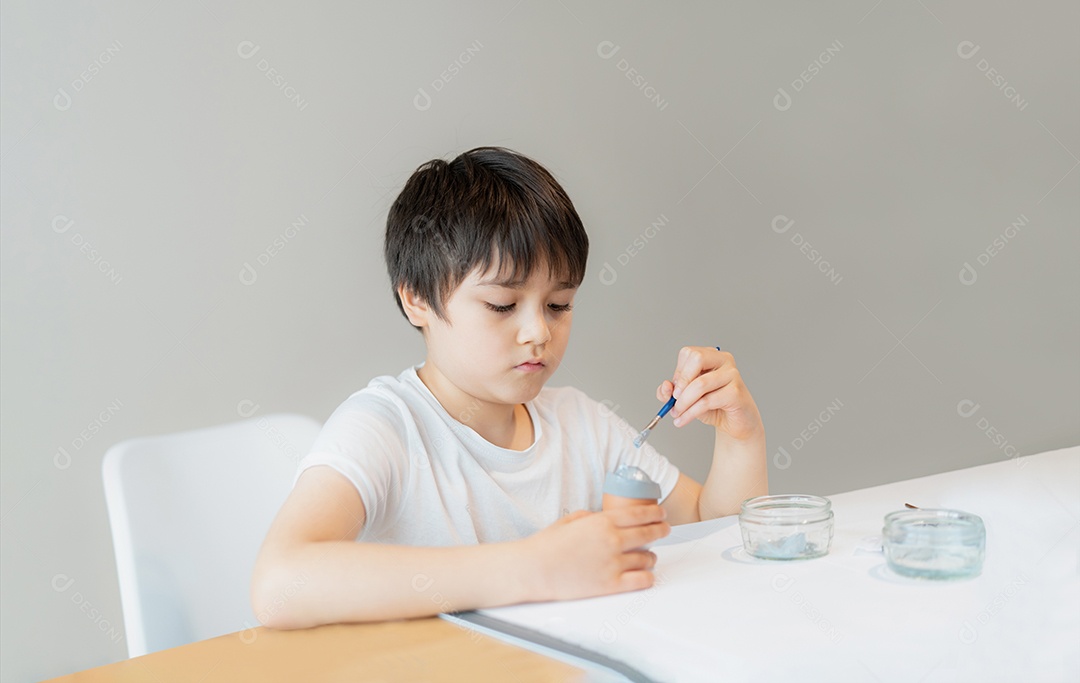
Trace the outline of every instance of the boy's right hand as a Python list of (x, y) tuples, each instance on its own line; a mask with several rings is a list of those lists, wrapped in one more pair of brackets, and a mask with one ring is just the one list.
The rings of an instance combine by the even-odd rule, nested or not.
[(530, 601), (574, 599), (644, 589), (653, 585), (654, 577), (651, 569), (656, 565), (656, 554), (641, 547), (670, 534), (670, 526), (665, 520), (666, 512), (656, 504), (631, 506), (600, 512), (576, 511), (521, 542), (528, 548)]

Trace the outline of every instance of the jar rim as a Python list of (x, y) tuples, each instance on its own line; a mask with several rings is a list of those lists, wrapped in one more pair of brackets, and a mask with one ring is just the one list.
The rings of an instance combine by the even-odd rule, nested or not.
[(822, 521), (832, 518), (831, 501), (827, 498), (810, 494), (771, 494), (744, 500), (741, 506), (740, 518), (744, 520), (785, 524), (795, 524)]
[(978, 515), (960, 510), (943, 508), (938, 509), (926, 508), (896, 510), (885, 515), (883, 532), (886, 536), (892, 532), (918, 533), (937, 537), (948, 536), (971, 536), (976, 537), (985, 534), (984, 522)]

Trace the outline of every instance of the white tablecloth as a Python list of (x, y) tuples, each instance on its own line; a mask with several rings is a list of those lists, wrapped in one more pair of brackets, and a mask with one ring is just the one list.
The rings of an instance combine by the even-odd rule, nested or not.
[[(828, 557), (789, 563), (757, 560), (743, 553), (736, 516), (673, 528), (671, 536), (652, 548), (659, 556), (656, 585), (644, 591), (582, 600), (522, 605), (479, 611), (484, 615), (536, 631), (625, 663), (655, 681), (849, 681), (931, 683), (942, 681), (1080, 681), (1080, 446), (831, 496), (835, 513), (835, 535)], [(987, 550), (983, 574), (975, 579), (947, 582), (906, 579), (888, 571), (879, 547), (883, 515), (903, 507), (905, 502), (921, 507), (962, 509), (982, 516), (987, 528)]]

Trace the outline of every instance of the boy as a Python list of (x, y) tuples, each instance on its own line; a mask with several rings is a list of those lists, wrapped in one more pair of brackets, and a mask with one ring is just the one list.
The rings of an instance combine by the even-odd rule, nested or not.
[[(633, 428), (573, 387), (543, 388), (565, 353), (570, 332), (574, 294), (584, 277), (589, 242), (575, 208), (556, 180), (538, 163), (506, 149), (486, 147), (470, 150), (450, 162), (432, 160), (413, 173), (388, 213), (385, 256), (397, 304), (409, 322), (422, 332), (427, 350), (425, 362), (396, 376), (380, 376), (336, 408), (300, 466), (293, 488), (262, 544), (252, 580), (252, 604), (262, 623), (277, 628), (303, 628), (327, 623), (394, 619), (532, 601), (580, 598), (650, 587), (656, 555), (642, 547), (668, 534), (670, 526), (736, 513), (742, 499), (767, 493), (765, 438), (760, 416), (730, 354), (708, 346), (681, 349), (673, 378), (657, 387), (657, 400), (678, 399), (669, 417), (678, 427), (697, 419), (716, 428), (715, 456), (704, 487), (680, 472), (649, 444), (633, 447)], [(659, 504), (599, 511), (604, 476), (621, 464), (637, 465), (662, 487)]]

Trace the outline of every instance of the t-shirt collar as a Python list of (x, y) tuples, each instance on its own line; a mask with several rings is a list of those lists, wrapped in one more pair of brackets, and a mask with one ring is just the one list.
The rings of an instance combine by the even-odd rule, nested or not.
[(514, 450), (497, 446), (481, 436), (472, 428), (453, 417), (438, 400), (424, 382), (418, 377), (417, 370), (424, 365), (420, 363), (405, 370), (401, 375), (404, 380), (410, 382), (433, 406), (447, 422), (448, 425), (464, 439), (472, 442), (489, 453), (518, 458), (532, 455), (542, 436), (542, 426), (536, 409), (532, 400), (524, 402), (533, 426), (534, 437), (531, 444), (524, 450)]

